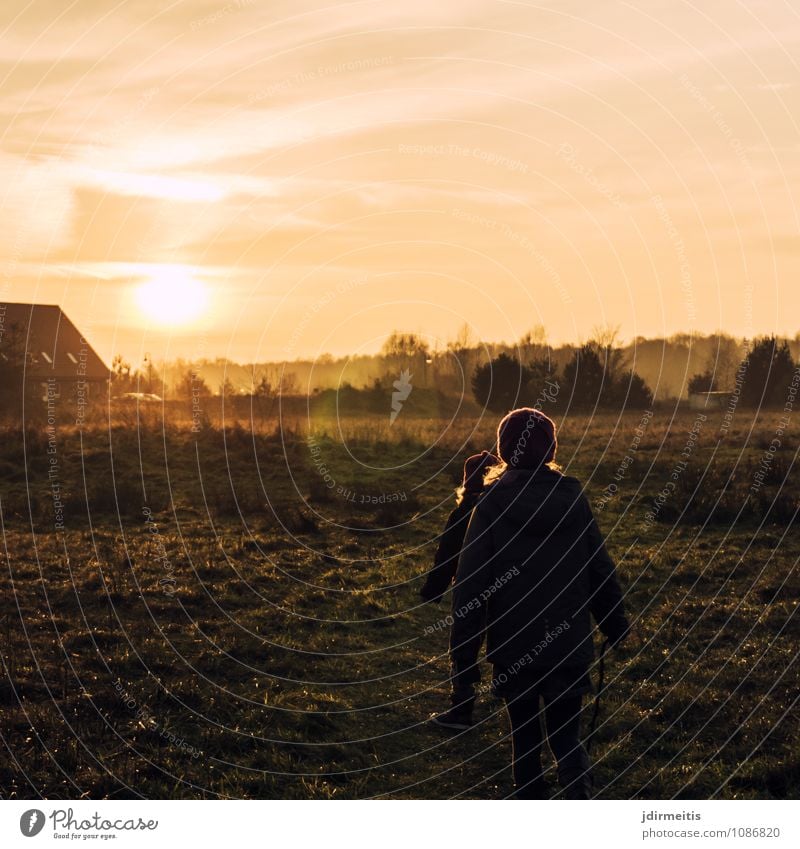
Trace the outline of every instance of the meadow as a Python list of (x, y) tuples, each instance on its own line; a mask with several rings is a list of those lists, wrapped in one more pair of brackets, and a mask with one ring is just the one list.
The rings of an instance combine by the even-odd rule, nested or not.
[[(447, 705), (447, 605), (421, 605), (417, 593), (452, 501), (465, 456), (492, 444), (494, 415), (401, 416), (391, 427), (387, 416), (287, 416), (205, 422), (197, 428), (144, 408), (137, 413), (78, 429), (66, 422), (49, 432), (44, 423), (5, 428), (0, 438), (0, 509), (5, 563), (0, 573), (0, 730), (6, 755), (0, 761), (0, 792), (4, 798), (501, 798), (511, 793), (509, 728), (501, 703), (483, 695), (475, 729), (451, 736), (425, 725), (429, 714)], [(798, 438), (781, 411), (750, 414), (663, 409), (563, 416), (558, 459), (566, 472), (582, 479), (619, 570), (636, 633), (629, 645), (610, 657), (594, 751), (596, 793), (603, 798), (795, 798), (800, 795), (798, 629)]]

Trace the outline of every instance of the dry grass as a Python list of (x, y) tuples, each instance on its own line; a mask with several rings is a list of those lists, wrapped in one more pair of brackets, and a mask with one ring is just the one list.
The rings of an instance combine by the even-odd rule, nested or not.
[[(0, 767), (3, 797), (453, 797), (501, 797), (509, 792), (507, 725), (499, 704), (484, 699), (475, 731), (444, 739), (421, 722), (446, 702), (446, 630), (424, 633), (447, 609), (417, 605), (415, 593), (448, 510), (464, 456), (490, 444), (494, 421), (411, 419), (303, 418), (252, 424), (246, 418), (196, 435), (147, 411), (146, 420), (79, 433), (65, 426), (57, 432), (57, 455), (66, 530), (55, 533), (47, 434), (39, 428), (5, 433), (0, 450), (4, 567), (0, 581), (3, 678), (0, 682), (0, 730), (8, 755)], [(612, 661), (595, 755), (598, 792), (605, 797), (795, 797), (800, 790), (797, 738), (797, 555), (789, 540), (796, 531), (796, 437), (788, 433), (756, 500), (747, 497), (779, 417), (766, 415), (751, 423), (742, 414), (722, 439), (717, 419), (703, 423), (674, 491), (650, 524), (645, 518), (681, 460), (696, 414), (657, 412), (631, 453), (639, 414), (570, 417), (562, 423), (560, 461), (584, 480), (617, 559), (639, 637)]]

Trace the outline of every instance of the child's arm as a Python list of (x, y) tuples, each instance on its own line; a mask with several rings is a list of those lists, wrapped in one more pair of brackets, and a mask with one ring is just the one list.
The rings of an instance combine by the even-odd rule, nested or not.
[(438, 547), (434, 557), (434, 565), (427, 575), (426, 581), (420, 590), (420, 596), (427, 601), (434, 601), (438, 603), (451, 584), (456, 573), (459, 557), (464, 540), (471, 511), (471, 507), (462, 502), (449, 516), (444, 530), (440, 538)]
[(628, 636), (630, 628), (624, 609), (623, 596), (616, 575), (615, 565), (607, 550), (601, 533), (587, 499), (584, 507), (587, 514), (586, 537), (588, 548), (591, 595), (590, 606), (591, 612), (601, 631), (611, 641), (612, 645), (618, 645)]
[(461, 684), (470, 684), (480, 680), (478, 659), (486, 622), (486, 589), (491, 583), (493, 548), (491, 533), (491, 522), (480, 505), (472, 513), (460, 555), (453, 594), (453, 622), (451, 627), (450, 652), (454, 678)]

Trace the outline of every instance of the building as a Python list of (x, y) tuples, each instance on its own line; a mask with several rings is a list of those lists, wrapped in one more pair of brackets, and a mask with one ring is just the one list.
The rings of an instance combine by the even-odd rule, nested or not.
[(696, 411), (726, 409), (731, 395), (731, 391), (709, 391), (707, 392), (695, 392), (689, 394), (689, 408)]
[(59, 306), (53, 305), (18, 303), (0, 303), (0, 374), (3, 384), (0, 389), (6, 398), (24, 393), (28, 397), (46, 400), (55, 398), (75, 404), (75, 418), (81, 420), (89, 398), (106, 395), (110, 371), (88, 342)]

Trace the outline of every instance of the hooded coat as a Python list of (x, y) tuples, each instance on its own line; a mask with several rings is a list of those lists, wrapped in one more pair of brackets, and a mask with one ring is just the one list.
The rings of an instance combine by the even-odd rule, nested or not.
[[(616, 572), (579, 481), (544, 466), (534, 470), (508, 470), (482, 493), (472, 513), (459, 560), (453, 594), (453, 619), (450, 652), (455, 674), (463, 682), (479, 680), (478, 656), (484, 632), (487, 640), (486, 656), (494, 665), (495, 680), (504, 681), (506, 688), (516, 680), (584, 680), (594, 656), (592, 616), (605, 635), (613, 641), (624, 638), (629, 629)], [(503, 687), (494, 688), (502, 696)]]

